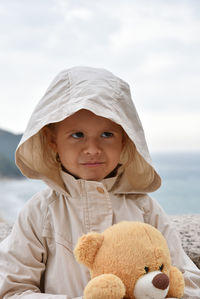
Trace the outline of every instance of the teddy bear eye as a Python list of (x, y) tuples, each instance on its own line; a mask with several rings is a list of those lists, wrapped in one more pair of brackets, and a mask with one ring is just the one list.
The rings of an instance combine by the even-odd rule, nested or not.
[(162, 271), (164, 267), (163, 263), (160, 267), (159, 265), (159, 270)]
[(146, 267), (145, 265), (144, 269), (147, 274), (149, 271), (149, 267)]

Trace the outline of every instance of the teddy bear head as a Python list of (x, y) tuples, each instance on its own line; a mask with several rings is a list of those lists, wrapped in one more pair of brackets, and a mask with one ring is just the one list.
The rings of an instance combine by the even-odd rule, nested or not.
[(125, 287), (125, 296), (129, 298), (164, 298), (167, 294), (169, 290), (169, 285), (171, 265), (170, 253), (165, 239), (159, 231), (150, 225), (138, 222), (127, 222), (123, 221), (110, 227), (100, 234), (98, 233), (90, 233), (81, 237), (74, 251), (75, 256), (77, 260), (89, 268), (92, 279), (103, 274), (112, 274), (118, 277), (123, 283)]

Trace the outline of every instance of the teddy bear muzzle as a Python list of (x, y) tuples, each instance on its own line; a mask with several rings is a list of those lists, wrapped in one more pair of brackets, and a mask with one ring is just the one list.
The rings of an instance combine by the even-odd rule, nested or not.
[(136, 299), (160, 299), (165, 298), (168, 292), (169, 288), (169, 279), (167, 275), (159, 271), (155, 271), (147, 274), (143, 276), (138, 279), (135, 285), (134, 291), (134, 295)]

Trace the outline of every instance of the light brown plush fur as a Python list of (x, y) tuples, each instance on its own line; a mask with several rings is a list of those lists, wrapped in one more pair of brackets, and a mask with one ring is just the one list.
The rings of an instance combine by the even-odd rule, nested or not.
[[(95, 233), (91, 233), (81, 237), (74, 251), (75, 256), (78, 262), (82, 263), (87, 266), (90, 270), (92, 280), (88, 284), (85, 289), (84, 298), (89, 299), (100, 298), (110, 298), (114, 299), (119, 298), (123, 298), (124, 295), (129, 298), (134, 298), (133, 293), (135, 284), (138, 279), (145, 274), (145, 267), (149, 267), (149, 271), (158, 271), (160, 266), (164, 265), (162, 272), (166, 274), (170, 280), (170, 287), (168, 295), (172, 297), (181, 298), (184, 288), (184, 282), (182, 274), (177, 268), (171, 266), (171, 262), (170, 255), (166, 241), (160, 232), (156, 229), (148, 224), (137, 222), (121, 222), (110, 227), (101, 234)], [(118, 283), (114, 280), (106, 275), (111, 274), (120, 279), (123, 284)]]

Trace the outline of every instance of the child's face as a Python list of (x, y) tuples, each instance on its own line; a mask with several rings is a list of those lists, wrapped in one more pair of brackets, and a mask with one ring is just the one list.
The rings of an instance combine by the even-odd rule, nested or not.
[(99, 181), (106, 177), (111, 172), (115, 169), (119, 162), (123, 144), (123, 131), (120, 126), (106, 118), (98, 116), (87, 110), (79, 110), (79, 111), (62, 121), (56, 124), (54, 137), (49, 138), (52, 149), (57, 153), (58, 153), (62, 164), (69, 172), (78, 177), (83, 179)]

